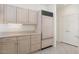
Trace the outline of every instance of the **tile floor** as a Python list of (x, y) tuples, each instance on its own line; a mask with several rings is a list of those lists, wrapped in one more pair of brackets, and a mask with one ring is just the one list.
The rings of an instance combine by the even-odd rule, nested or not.
[(51, 47), (40, 51), (33, 53), (36, 54), (79, 54), (79, 47), (72, 46), (64, 43), (57, 43), (57, 47), (53, 48), (55, 47)]

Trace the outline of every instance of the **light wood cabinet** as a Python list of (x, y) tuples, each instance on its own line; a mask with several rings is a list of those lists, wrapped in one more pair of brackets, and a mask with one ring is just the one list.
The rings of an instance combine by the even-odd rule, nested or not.
[(0, 4), (0, 24), (3, 24), (3, 6), (4, 5)]
[(4, 8), (4, 22), (7, 23), (16, 23), (16, 7), (8, 5), (5, 5)]
[(22, 14), (21, 8), (17, 8), (17, 23), (21, 24), (22, 23), (21, 12)]
[(24, 36), (11, 37), (5, 38), (0, 38), (0, 54), (18, 54), (16, 53), (21, 54), (26, 54), (32, 52), (30, 53), (37, 51), (41, 49), (41, 42), (42, 44), (41, 39), (41, 35), (26, 35)]
[(38, 16), (38, 12), (30, 9), (28, 10), (29, 9), (17, 8), (17, 23), (24, 24), (37, 24), (37, 16), (38, 18), (37, 14)]
[(31, 52), (33, 52), (41, 49), (41, 35), (32, 35), (31, 38), (31, 50), (30, 48)]
[(28, 24), (28, 9), (18, 8), (17, 9), (17, 23), (22, 24)]
[(29, 9), (29, 24), (37, 24), (38, 16), (38, 12), (34, 10)]
[(9, 38), (4, 38), (0, 39), (0, 53), (7, 54), (12, 54), (15, 53), (13, 54), (17, 53), (17, 42), (15, 37), (11, 37)]
[(22, 21), (23, 19), (22, 23), (24, 24), (28, 24), (28, 9), (22, 9)]
[(12, 23), (25, 24), (37, 24), (38, 18), (38, 11), (33, 10), (29, 9), (30, 10), (26, 9), (20, 8), (14, 6), (8, 5), (0, 5), (0, 23), (2, 24), (3, 23), (7, 24), (8, 23)]
[(30, 36), (20, 36), (22, 37), (17, 37), (18, 41), (18, 53), (20, 54), (29, 53), (30, 51)]

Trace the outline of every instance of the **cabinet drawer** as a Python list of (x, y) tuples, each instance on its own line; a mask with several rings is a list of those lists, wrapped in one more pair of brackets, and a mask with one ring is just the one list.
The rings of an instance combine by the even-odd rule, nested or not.
[(7, 38), (2, 38), (0, 39), (0, 43), (1, 43), (9, 42), (16, 41), (16, 37), (11, 37)]
[(25, 36), (19, 36), (18, 35), (17, 40), (21, 40), (25, 39)]
[(49, 47), (47, 46), (53, 45), (53, 38), (49, 39), (42, 40), (42, 48)]
[(36, 43), (36, 44), (31, 45), (31, 52), (33, 52), (37, 51), (41, 49), (41, 44), (40, 43)]
[(41, 35), (32, 35), (31, 38), (31, 44), (40, 43), (41, 41)]
[(24, 39), (27, 40), (31, 37), (29, 36), (18, 36), (17, 39), (20, 40)]

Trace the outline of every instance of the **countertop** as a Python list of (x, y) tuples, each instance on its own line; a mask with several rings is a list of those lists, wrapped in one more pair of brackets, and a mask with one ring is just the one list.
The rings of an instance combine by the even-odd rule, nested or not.
[(11, 37), (15, 36), (19, 36), (30, 35), (40, 35), (42, 33), (34, 32), (9, 32), (5, 33), (0, 33), (0, 38)]

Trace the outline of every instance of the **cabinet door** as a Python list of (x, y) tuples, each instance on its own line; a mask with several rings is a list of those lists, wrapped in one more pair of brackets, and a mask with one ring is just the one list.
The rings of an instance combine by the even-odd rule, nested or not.
[(10, 37), (12, 38), (6, 38), (0, 39), (0, 53), (5, 54), (13, 54), (17, 53), (17, 42), (15, 37)]
[(5, 5), (4, 10), (4, 15), (5, 23), (16, 23), (16, 7), (8, 5)]
[(22, 9), (22, 16), (21, 14), (22, 18), (22, 23), (24, 24), (28, 24), (28, 9)]
[(18, 53), (23, 54), (31, 52), (30, 51), (30, 36), (21, 36), (23, 37), (18, 37)]
[(3, 6), (4, 5), (0, 4), (0, 24), (3, 24)]
[(22, 24), (28, 24), (28, 9), (17, 8), (17, 23)]
[(37, 24), (38, 16), (38, 15), (37, 11), (31, 10), (29, 10), (29, 24)]
[(32, 35), (31, 38), (31, 52), (33, 52), (41, 49), (41, 35)]
[(21, 14), (22, 13), (21, 8), (17, 8), (17, 23), (21, 24), (22, 23)]

